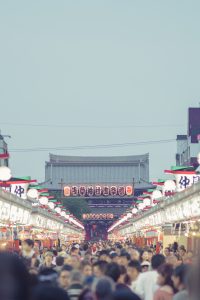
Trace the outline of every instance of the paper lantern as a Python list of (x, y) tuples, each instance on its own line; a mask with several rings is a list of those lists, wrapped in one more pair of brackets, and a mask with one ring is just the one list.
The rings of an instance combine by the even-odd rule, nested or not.
[(143, 210), (145, 208), (145, 204), (143, 203), (139, 203), (138, 206), (139, 210)]
[(40, 204), (43, 205), (47, 205), (48, 203), (48, 198), (44, 196), (42, 197), (40, 197), (39, 200)]
[(3, 181), (7, 181), (11, 179), (12, 175), (11, 176), (11, 171), (8, 167), (4, 166), (3, 166), (1, 167), (0, 168), (0, 180)]
[(28, 198), (34, 200), (34, 199), (38, 199), (39, 194), (37, 189), (32, 188), (28, 190), (27, 195)]
[(135, 214), (137, 214), (138, 210), (136, 207), (132, 209), (132, 213)]
[(162, 197), (163, 196), (161, 191), (157, 190), (154, 190), (151, 196), (152, 200), (156, 200)]
[(149, 198), (145, 198), (143, 201), (143, 202), (146, 208), (147, 207), (151, 205), (151, 200)]
[(65, 217), (66, 213), (65, 211), (61, 211), (61, 216)]
[(61, 208), (60, 207), (56, 207), (55, 210), (59, 215), (61, 212)]
[(128, 213), (127, 216), (127, 218), (131, 218), (132, 217), (132, 213)]
[(49, 208), (53, 210), (55, 206), (53, 202), (49, 202), (48, 204)]
[(165, 191), (175, 191), (176, 189), (176, 185), (174, 181), (172, 180), (166, 180), (164, 184), (163, 189)]

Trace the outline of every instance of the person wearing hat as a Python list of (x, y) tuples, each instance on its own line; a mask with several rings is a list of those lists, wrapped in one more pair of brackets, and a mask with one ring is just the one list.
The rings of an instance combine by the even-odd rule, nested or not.
[(45, 253), (44, 262), (40, 267), (40, 271), (41, 271), (48, 268), (49, 269), (54, 269), (55, 267), (56, 266), (52, 263), (53, 261), (53, 253), (49, 251), (48, 251)]

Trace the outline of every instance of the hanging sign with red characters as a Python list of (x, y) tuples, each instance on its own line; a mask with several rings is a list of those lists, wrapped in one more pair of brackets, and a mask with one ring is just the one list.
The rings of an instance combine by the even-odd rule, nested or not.
[(120, 197), (129, 196), (133, 196), (134, 193), (132, 185), (68, 185), (64, 186), (63, 191), (65, 197), (97, 197), (101, 196), (108, 197), (116, 197), (116, 196)]
[(109, 220), (114, 218), (114, 215), (110, 213), (108, 214), (83, 214), (82, 216), (83, 220)]

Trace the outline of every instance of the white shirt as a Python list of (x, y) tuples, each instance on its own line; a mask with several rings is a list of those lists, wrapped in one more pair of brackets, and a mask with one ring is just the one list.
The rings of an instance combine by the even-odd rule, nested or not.
[(157, 283), (158, 274), (157, 271), (147, 271), (149, 272), (141, 273), (137, 281), (135, 292), (144, 300), (153, 300), (153, 297), (155, 292), (158, 288)]

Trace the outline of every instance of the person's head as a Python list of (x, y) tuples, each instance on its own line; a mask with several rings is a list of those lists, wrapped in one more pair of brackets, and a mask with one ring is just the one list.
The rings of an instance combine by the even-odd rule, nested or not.
[(82, 261), (81, 266), (81, 270), (84, 276), (89, 277), (87, 276), (92, 276), (92, 268), (91, 264), (87, 261)]
[(152, 258), (151, 265), (153, 270), (157, 270), (161, 265), (165, 263), (165, 259), (164, 255), (160, 254), (155, 254), (155, 256), (154, 254)]
[(178, 259), (177, 255), (173, 254), (174, 255), (170, 255), (166, 257), (166, 263), (170, 264), (175, 268), (178, 264)]
[(149, 271), (150, 267), (150, 265), (151, 265), (149, 261), (143, 261), (141, 264), (141, 272), (143, 273)]
[(28, 298), (29, 288), (30, 280), (29, 282), (30, 276), (28, 272), (28, 271), (23, 263), (18, 256), (13, 254), (9, 253), (0, 252), (0, 299), (3, 300), (11, 299), (20, 300), (25, 300)]
[(189, 265), (181, 264), (180, 266), (176, 267), (174, 271), (173, 270), (172, 280), (174, 285), (176, 289), (180, 290), (185, 289), (186, 283), (186, 278), (190, 269)]
[(60, 273), (59, 278), (59, 283), (60, 287), (64, 288), (65, 289), (69, 287), (70, 283), (70, 274), (72, 271), (73, 270), (71, 266), (69, 265), (64, 265)]
[(70, 252), (71, 256), (78, 256), (79, 254), (79, 247), (78, 246), (74, 246), (72, 247)]
[(129, 253), (125, 252), (122, 252), (120, 256), (120, 264), (123, 265), (127, 266), (131, 258)]
[(71, 258), (71, 262), (70, 263), (71, 265), (74, 269), (78, 269), (80, 266), (80, 257), (78, 256), (72, 255)]
[(113, 279), (114, 282), (117, 282), (120, 277), (121, 273), (120, 268), (118, 264), (113, 262), (114, 263), (109, 263), (107, 266), (107, 271), (106, 269), (105, 275)]
[(157, 282), (159, 286), (169, 285), (169, 286), (173, 287), (173, 283), (171, 278), (173, 273), (173, 266), (169, 264), (164, 264), (162, 265), (157, 269), (158, 273), (158, 277)]
[(57, 272), (51, 268), (45, 268), (41, 270), (40, 271), (38, 277), (40, 283), (46, 284), (53, 286), (57, 286), (57, 282), (58, 276)]
[(110, 258), (112, 263), (113, 262), (118, 263), (118, 258), (119, 258), (116, 252), (115, 253), (114, 251), (110, 253)]
[(131, 260), (138, 260), (138, 262), (140, 258), (140, 254), (138, 250), (131, 248), (129, 248), (128, 253), (130, 254), (131, 258)]
[(49, 251), (47, 253), (46, 251), (45, 258), (45, 264), (47, 265), (51, 265), (53, 260), (53, 253)]
[(32, 250), (34, 246), (34, 244), (33, 240), (29, 239), (27, 239), (22, 242), (22, 247), (23, 251), (24, 251), (28, 252)]
[(107, 250), (102, 250), (101, 252), (100, 250), (99, 256), (99, 260), (105, 261), (109, 263), (111, 260), (109, 256), (109, 254)]
[(84, 244), (83, 247), (83, 251), (87, 251), (89, 247), (88, 248), (88, 244)]
[(92, 286), (92, 290), (96, 296), (97, 300), (110, 300), (112, 297), (113, 292), (115, 291), (115, 285), (114, 281), (110, 278), (106, 276), (103, 277), (98, 279), (94, 282)]
[(100, 277), (104, 276), (107, 268), (108, 263), (106, 261), (102, 261), (100, 260), (96, 262), (93, 265), (93, 272), (94, 276), (99, 278)]
[(180, 246), (179, 251), (179, 253), (181, 257), (185, 256), (187, 251), (186, 250), (184, 246)]
[(147, 252), (148, 252), (148, 260), (150, 263), (153, 256), (153, 252), (150, 248)]
[(130, 290), (126, 289), (121, 289), (123, 290), (118, 290), (113, 293), (113, 295), (112, 300), (140, 300), (139, 296), (138, 296), (129, 289)]
[(170, 248), (169, 247), (165, 247), (164, 252), (164, 254), (166, 257), (170, 256)]
[(63, 243), (61, 247), (61, 251), (67, 252), (66, 251), (66, 245), (64, 244)]
[(64, 257), (60, 256), (57, 256), (56, 259), (56, 266), (60, 267), (64, 265)]
[(71, 284), (82, 284), (83, 282), (83, 277), (80, 271), (78, 270), (72, 270), (70, 274), (70, 280)]
[(141, 255), (141, 261), (148, 261), (149, 259), (149, 254), (147, 250), (146, 250), (142, 252)]
[(54, 287), (50, 286), (47, 287), (46, 285), (38, 285), (34, 290), (33, 288), (32, 294), (30, 298), (30, 300), (58, 300), (56, 299), (63, 300), (70, 300), (70, 299), (67, 293), (62, 289), (58, 287)]
[(127, 273), (130, 278), (132, 282), (136, 280), (138, 278), (139, 274), (141, 271), (141, 266), (138, 260), (133, 260), (129, 262), (127, 270)]

